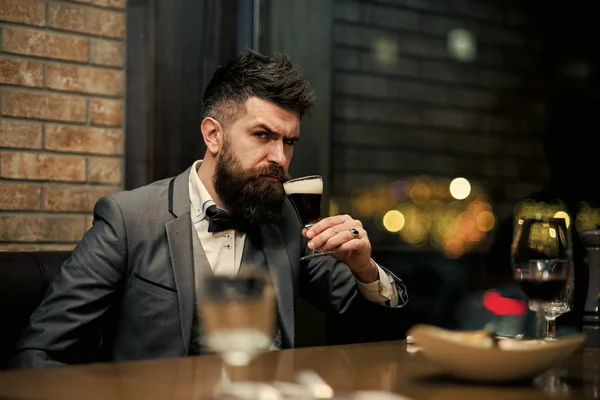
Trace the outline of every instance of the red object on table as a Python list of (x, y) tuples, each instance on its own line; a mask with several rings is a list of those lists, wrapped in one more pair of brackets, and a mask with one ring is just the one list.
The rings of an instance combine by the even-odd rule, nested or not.
[(527, 309), (527, 301), (514, 299), (501, 296), (500, 294), (494, 291), (491, 291), (486, 293), (483, 299), (483, 307), (497, 315), (522, 315), (526, 313)]

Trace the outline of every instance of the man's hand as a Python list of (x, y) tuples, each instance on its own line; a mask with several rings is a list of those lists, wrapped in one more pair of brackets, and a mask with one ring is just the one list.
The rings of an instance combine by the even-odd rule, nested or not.
[(371, 258), (371, 244), (361, 222), (347, 215), (339, 215), (322, 219), (308, 230), (304, 229), (303, 234), (309, 241), (308, 246), (311, 250), (320, 247), (325, 251), (337, 251), (332, 256), (346, 264), (358, 280), (364, 283), (370, 283), (379, 279), (379, 274), (377, 266)]

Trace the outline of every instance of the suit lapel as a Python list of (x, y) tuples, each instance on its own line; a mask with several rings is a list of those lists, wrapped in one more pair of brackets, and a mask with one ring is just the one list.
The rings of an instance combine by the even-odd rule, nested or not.
[(290, 260), (279, 229), (274, 226), (261, 226), (263, 250), (271, 276), (275, 279), (278, 309), (283, 336), (289, 338), (290, 345), (293, 346), (295, 335), (293, 286)]
[(194, 276), (193, 265), (192, 232), (190, 213), (190, 206), (188, 182), (190, 170), (189, 167), (185, 172), (173, 179), (169, 185), (169, 210), (176, 218), (166, 223), (165, 226), (174, 278), (177, 291), (182, 333), (186, 354), (189, 353), (194, 302)]

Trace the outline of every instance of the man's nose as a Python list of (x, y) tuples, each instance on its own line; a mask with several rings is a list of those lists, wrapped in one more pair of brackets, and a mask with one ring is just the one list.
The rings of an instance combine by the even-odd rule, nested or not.
[(284, 144), (281, 142), (274, 142), (269, 150), (268, 159), (269, 162), (275, 163), (282, 167), (285, 167), (287, 163), (287, 159), (284, 148)]

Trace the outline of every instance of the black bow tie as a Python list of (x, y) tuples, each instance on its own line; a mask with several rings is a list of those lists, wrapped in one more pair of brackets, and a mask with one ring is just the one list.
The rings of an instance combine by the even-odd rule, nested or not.
[(238, 218), (234, 218), (228, 211), (218, 208), (215, 204), (206, 210), (206, 215), (209, 220), (209, 226), (208, 231), (211, 233), (220, 232), (231, 229), (248, 233), (250, 229), (249, 224)]

